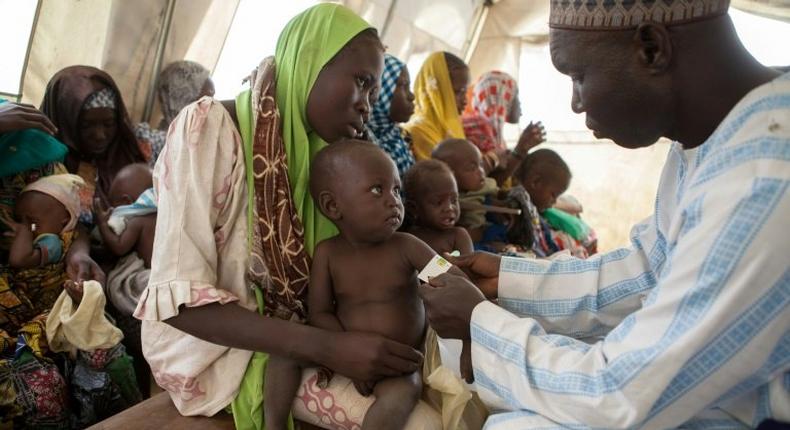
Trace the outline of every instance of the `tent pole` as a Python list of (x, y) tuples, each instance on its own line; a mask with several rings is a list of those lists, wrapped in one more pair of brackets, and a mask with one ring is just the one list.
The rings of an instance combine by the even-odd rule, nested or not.
[(382, 42), (390, 26), (392, 20), (394, 16), (394, 11), (397, 4), (399, 0), (391, 0), (391, 2), (386, 15), (385, 20), (383, 24), (380, 36)]
[(473, 31), (471, 36), (467, 41), (464, 48), (464, 61), (468, 64), (477, 46), (484, 26), (487, 20), (489, 9), (494, 3), (492, 0), (485, 0), (481, 6), (481, 10), (473, 27)]
[(17, 102), (21, 102), (23, 94), (24, 84), (26, 74), (31, 53), (33, 40), (35, 35), (42, 6), (42, 1), (38, 0), (34, 17), (28, 42), (20, 78), (17, 94), (12, 97), (15, 97)]
[(158, 77), (161, 70), (162, 62), (166, 45), (171, 28), (171, 24), (176, 0), (168, 0), (166, 12), (163, 18), (163, 24), (158, 43), (146, 98), (142, 119), (143, 122), (149, 122), (152, 113)]

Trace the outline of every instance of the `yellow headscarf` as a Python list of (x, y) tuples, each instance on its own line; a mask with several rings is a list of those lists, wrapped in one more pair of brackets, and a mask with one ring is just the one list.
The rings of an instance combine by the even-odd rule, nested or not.
[(412, 140), (412, 150), (417, 161), (430, 159), (433, 148), (441, 141), (448, 138), (465, 138), (461, 119), (456, 105), (454, 92), (444, 52), (434, 52), (427, 59), (417, 75), (415, 86), (415, 94), (416, 100), (415, 113), (411, 121), (405, 127), (410, 132)]

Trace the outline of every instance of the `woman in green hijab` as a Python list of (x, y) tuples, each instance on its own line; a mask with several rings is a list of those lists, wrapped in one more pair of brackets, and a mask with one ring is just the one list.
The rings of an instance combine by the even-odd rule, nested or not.
[(332, 224), (317, 211), (307, 189), (310, 160), (323, 146), (341, 139), (359, 137), (370, 112), (369, 101), (378, 84), (383, 65), (383, 47), (374, 29), (347, 8), (333, 4), (318, 4), (295, 17), (280, 34), (275, 57), (264, 60), (251, 77), (252, 88), (232, 101), (221, 103), (205, 97), (182, 111), (169, 128), (168, 143), (153, 173), (159, 204), (153, 263), (149, 284), (134, 315), (143, 320), (143, 350), (158, 384), (168, 391), (182, 415), (212, 415), (231, 404), (238, 428), (262, 428), (263, 376), (269, 352), (303, 362), (321, 364), (353, 379), (368, 380), (414, 372), (420, 366), (421, 354), (412, 348), (373, 334), (326, 331), (304, 325), (306, 292), (312, 251), (318, 242), (337, 233)]

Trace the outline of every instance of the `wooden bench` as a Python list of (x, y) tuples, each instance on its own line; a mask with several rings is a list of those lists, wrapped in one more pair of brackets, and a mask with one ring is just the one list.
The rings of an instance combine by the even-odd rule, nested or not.
[(234, 429), (235, 425), (231, 415), (224, 412), (219, 413), (213, 417), (185, 417), (180, 415), (166, 392), (162, 392), (140, 403), (89, 428), (95, 430), (104, 429), (165, 430), (215, 430)]

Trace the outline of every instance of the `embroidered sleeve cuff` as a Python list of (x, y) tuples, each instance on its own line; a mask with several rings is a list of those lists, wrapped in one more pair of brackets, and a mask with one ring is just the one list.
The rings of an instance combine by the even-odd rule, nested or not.
[(163, 321), (179, 314), (179, 306), (196, 307), (217, 302), (223, 304), (238, 301), (238, 297), (225, 290), (219, 289), (209, 284), (187, 281), (171, 281), (162, 284), (150, 285), (143, 291), (134, 314), (135, 318), (142, 320)]

